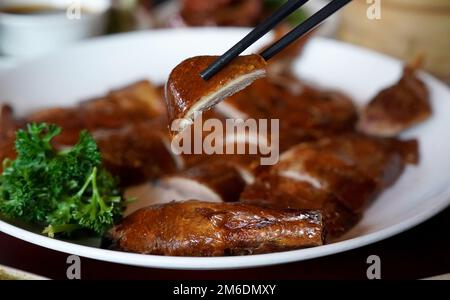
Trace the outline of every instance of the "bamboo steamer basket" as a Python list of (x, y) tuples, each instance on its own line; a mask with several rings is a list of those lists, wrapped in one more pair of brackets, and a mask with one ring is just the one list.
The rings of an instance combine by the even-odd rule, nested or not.
[(340, 27), (337, 34), (339, 39), (376, 50), (402, 59), (406, 62), (411, 62), (419, 55), (424, 55), (424, 62), (421, 67), (450, 83), (450, 0), (381, 0), (381, 19), (370, 20), (367, 16), (368, 7), (375, 1), (355, 0), (343, 9)]

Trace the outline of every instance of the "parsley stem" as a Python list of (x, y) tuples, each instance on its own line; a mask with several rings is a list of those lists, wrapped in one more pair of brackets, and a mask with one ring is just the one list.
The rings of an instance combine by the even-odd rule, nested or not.
[(97, 168), (94, 168), (92, 179), (93, 196), (94, 196), (93, 198), (97, 200), (99, 204), (102, 211), (106, 210), (106, 208), (102, 198), (101, 197), (98, 190), (97, 183)]
[(98, 167), (94, 167), (93, 170), (85, 182), (83, 186), (77, 193), (75, 196), (76, 197), (81, 198), (81, 197), (84, 193), (87, 188), (92, 181), (95, 176), (96, 176), (97, 168)]

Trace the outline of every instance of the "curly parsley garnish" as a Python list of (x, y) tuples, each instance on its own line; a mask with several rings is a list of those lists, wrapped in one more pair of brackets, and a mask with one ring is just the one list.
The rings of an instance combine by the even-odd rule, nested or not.
[(101, 155), (93, 138), (87, 131), (81, 132), (78, 143), (71, 148), (60, 151), (56, 150), (51, 144), (52, 139), (61, 133), (61, 128), (55, 125), (39, 124), (27, 124), (27, 130), (17, 130), (15, 146), (18, 157), (14, 160), (7, 160), (3, 161), (4, 170), (0, 177), (0, 213), (9, 218), (13, 218), (45, 227), (44, 232), (52, 237), (56, 234), (69, 234), (76, 230), (85, 229), (101, 234), (108, 230), (122, 214), (122, 198), (114, 178), (101, 165)]

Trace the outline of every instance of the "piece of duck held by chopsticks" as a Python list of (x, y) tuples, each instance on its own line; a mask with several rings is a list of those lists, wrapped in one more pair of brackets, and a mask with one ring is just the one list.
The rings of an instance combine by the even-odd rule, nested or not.
[(166, 101), (171, 132), (175, 134), (182, 131), (188, 126), (192, 124), (196, 114), (208, 110), (221, 101), (246, 87), (256, 80), (265, 76), (266, 61), (261, 56), (254, 54), (255, 55), (239, 56), (209, 80), (204, 80), (199, 74), (219, 57), (213, 56), (200, 56), (191, 58), (184, 61), (180, 64), (172, 71), (166, 84)]
[(212, 256), (258, 254), (289, 250), (322, 245), (322, 226), (321, 213), (313, 210), (276, 210), (238, 203), (214, 203), (192, 200), (184, 202), (176, 202), (144, 208), (127, 217), (110, 231), (107, 238), (112, 244), (111, 248), (129, 252), (159, 255), (182, 256)]
[(386, 137), (393, 137), (410, 128), (428, 119), (432, 114), (432, 109), (429, 97), (429, 92), (424, 82), (416, 76), (416, 70), (421, 63), (420, 58), (411, 66), (405, 67), (401, 78), (398, 83), (381, 91), (362, 111), (358, 125), (358, 130), (367, 134), (372, 135)]

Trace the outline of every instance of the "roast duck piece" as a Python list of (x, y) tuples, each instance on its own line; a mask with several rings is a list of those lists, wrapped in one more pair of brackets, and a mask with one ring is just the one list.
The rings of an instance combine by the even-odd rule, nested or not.
[(108, 235), (112, 248), (130, 252), (159, 255), (184, 256), (213, 256), (257, 254), (296, 249), (322, 245), (322, 229), (321, 212), (313, 210), (308, 211), (300, 210), (276, 210), (238, 203), (215, 203), (192, 200), (184, 202), (173, 202), (168, 204), (156, 205), (141, 209), (125, 219), (111, 230)]
[(288, 208), (322, 210), (326, 237), (329, 240), (340, 236), (353, 226), (358, 221), (367, 205), (383, 190), (395, 182), (402, 173), (406, 164), (410, 163), (414, 164), (418, 162), (418, 150), (416, 140), (402, 141), (391, 139), (380, 139), (357, 134), (346, 134), (339, 136), (333, 136), (313, 142), (301, 144), (292, 148), (282, 155), (279, 163), (258, 176), (254, 184), (247, 186), (241, 196), (241, 202), (273, 208)]
[(251, 84), (254, 81), (265, 76), (266, 61), (258, 55), (249, 55), (236, 57), (232, 62), (210, 79), (206, 81), (199, 74), (219, 57), (213, 56), (200, 56), (187, 59), (173, 69), (166, 84), (166, 100), (169, 122), (169, 127), (173, 134), (179, 133), (192, 124), (197, 114), (210, 109), (221, 101)]
[(119, 176), (121, 185), (125, 186), (157, 179), (164, 175), (173, 173), (181, 168), (180, 163), (175, 155), (171, 152), (170, 145), (170, 141), (165, 130), (159, 129), (150, 121), (139, 122), (125, 126), (121, 129), (107, 130), (97, 130), (92, 132), (95, 139), (102, 154), (102, 160), (105, 167), (114, 175)]
[(137, 199), (128, 205), (124, 214), (126, 216), (140, 209), (151, 205), (168, 203), (174, 201), (183, 201), (193, 199), (217, 203), (226, 202), (237, 202), (242, 192), (246, 185), (249, 175), (242, 170), (238, 164), (225, 160), (209, 160), (191, 167), (163, 177), (155, 182), (149, 182), (143, 185), (128, 187), (126, 197)]
[(371, 135), (387, 137), (392, 137), (397, 135), (403, 131), (428, 119), (432, 115), (432, 110), (429, 98), (429, 92), (425, 84), (416, 76), (415, 67), (405, 67), (403, 74), (398, 83), (381, 91), (362, 111), (358, 125), (359, 130), (363, 132)]
[(271, 78), (264, 78), (254, 82), (252, 85), (219, 104), (217, 110), (228, 117), (238, 118), (269, 119), (279, 119), (280, 150), (286, 150), (292, 146), (302, 142), (317, 140), (319, 138), (352, 130), (357, 120), (357, 113), (354, 104), (347, 96), (335, 91), (321, 91), (301, 83), (296, 79), (290, 78), (302, 86), (301, 91), (293, 92), (280, 85)]
[(92, 132), (97, 130), (116, 129), (120, 129), (132, 123), (144, 122), (155, 119), (162, 118), (160, 128), (164, 128), (164, 123), (167, 122), (163, 117), (166, 112), (164, 102), (157, 88), (148, 81), (142, 81), (137, 83), (109, 93), (103, 97), (81, 102), (78, 106), (65, 108), (59, 108), (47, 109), (35, 112), (27, 117), (27, 122), (44, 122), (53, 123), (61, 126), (64, 130), (60, 136), (56, 137), (56, 142), (63, 145), (71, 145), (77, 142), (80, 130), (86, 129)]
[(217, 160), (203, 163), (167, 177), (161, 179), (159, 183), (169, 189), (177, 191), (186, 195), (184, 200), (195, 199), (216, 202), (233, 202), (237, 201), (246, 184), (244, 176), (235, 164), (225, 161)]

